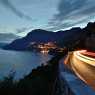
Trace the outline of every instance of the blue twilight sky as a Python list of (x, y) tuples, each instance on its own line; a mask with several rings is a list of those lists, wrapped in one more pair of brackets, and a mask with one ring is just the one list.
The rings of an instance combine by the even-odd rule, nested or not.
[(14, 33), (22, 36), (29, 32), (30, 30), (35, 29), (41, 28), (42, 29), (50, 30), (54, 31), (64, 29), (62, 30), (67, 29), (76, 26), (84, 27), (89, 21), (95, 21), (95, 0), (0, 0), (0, 33)]

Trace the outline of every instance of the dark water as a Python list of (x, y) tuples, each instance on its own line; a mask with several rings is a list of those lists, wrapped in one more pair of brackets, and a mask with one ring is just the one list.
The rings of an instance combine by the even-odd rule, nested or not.
[(40, 66), (42, 63), (46, 64), (46, 60), (47, 61), (53, 56), (49, 55), (45, 55), (40, 53), (26, 52), (21, 52), (2, 50), (0, 48), (0, 79), (3, 79), (4, 76), (8, 76), (11, 71), (15, 71), (16, 72), (15, 77), (16, 80), (22, 78), (24, 78), (22, 77), (26, 75), (30, 72), (31, 72), (32, 69), (38, 67), (36, 66)]

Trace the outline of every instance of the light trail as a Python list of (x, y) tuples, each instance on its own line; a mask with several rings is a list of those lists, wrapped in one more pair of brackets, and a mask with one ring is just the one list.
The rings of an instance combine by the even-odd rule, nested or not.
[[(76, 51), (73, 54), (79, 60), (83, 61), (82, 61), (91, 65), (95, 66), (95, 58), (92, 58), (92, 57), (88, 57), (89, 56), (83, 55), (83, 54), (89, 54), (90, 56), (92, 56), (92, 55), (95, 56), (95, 55), (93, 55), (95, 53), (87, 52), (86, 50)], [(92, 55), (91, 55), (92, 54)]]
[(65, 60), (65, 64), (70, 68), (72, 69), (70, 70), (73, 70), (77, 76), (87, 84), (91, 86), (93, 88), (94, 88), (95, 91), (95, 53), (91, 52), (89, 52), (86, 50), (79, 50), (81, 51), (76, 51), (69, 53), (68, 54), (68, 55)]
[(95, 53), (94, 52), (90, 52), (86, 51), (81, 53), (84, 55), (91, 56), (89, 57), (95, 58)]

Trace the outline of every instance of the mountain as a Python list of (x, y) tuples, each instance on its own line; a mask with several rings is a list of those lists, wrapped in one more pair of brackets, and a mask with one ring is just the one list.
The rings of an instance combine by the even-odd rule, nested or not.
[(92, 32), (95, 33), (95, 22), (89, 22), (85, 28), (84, 29), (90, 33)]
[(54, 42), (58, 42), (59, 43), (61, 41), (65, 42), (62, 44), (64, 44), (70, 41), (70, 42), (74, 41), (79, 38), (81, 33), (82, 33), (82, 29), (80, 28), (73, 28), (70, 30), (64, 31), (60, 31), (56, 32), (48, 31), (40, 29), (33, 30), (27, 34), (28, 35), (24, 37), (19, 39), (14, 40), (13, 42), (9, 44), (2, 48), (5, 48), (3, 49), (18, 50), (27, 50), (30, 43), (32, 42), (41, 43)]
[(95, 52), (95, 22), (91, 23), (92, 22), (88, 23), (87, 27), (85, 29), (87, 32), (85, 41), (85, 45), (88, 50)]

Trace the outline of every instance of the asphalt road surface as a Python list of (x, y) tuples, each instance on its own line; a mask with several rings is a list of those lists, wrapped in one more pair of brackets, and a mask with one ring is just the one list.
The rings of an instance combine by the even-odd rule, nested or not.
[[(79, 51), (75, 51), (69, 54), (66, 59), (65, 62), (65, 64), (69, 65), (70, 68), (74, 71), (76, 75), (88, 85), (89, 85), (93, 88), (95, 89), (95, 53), (86, 51), (87, 50), (81, 50)], [(69, 61), (66, 60), (69, 59)]]

